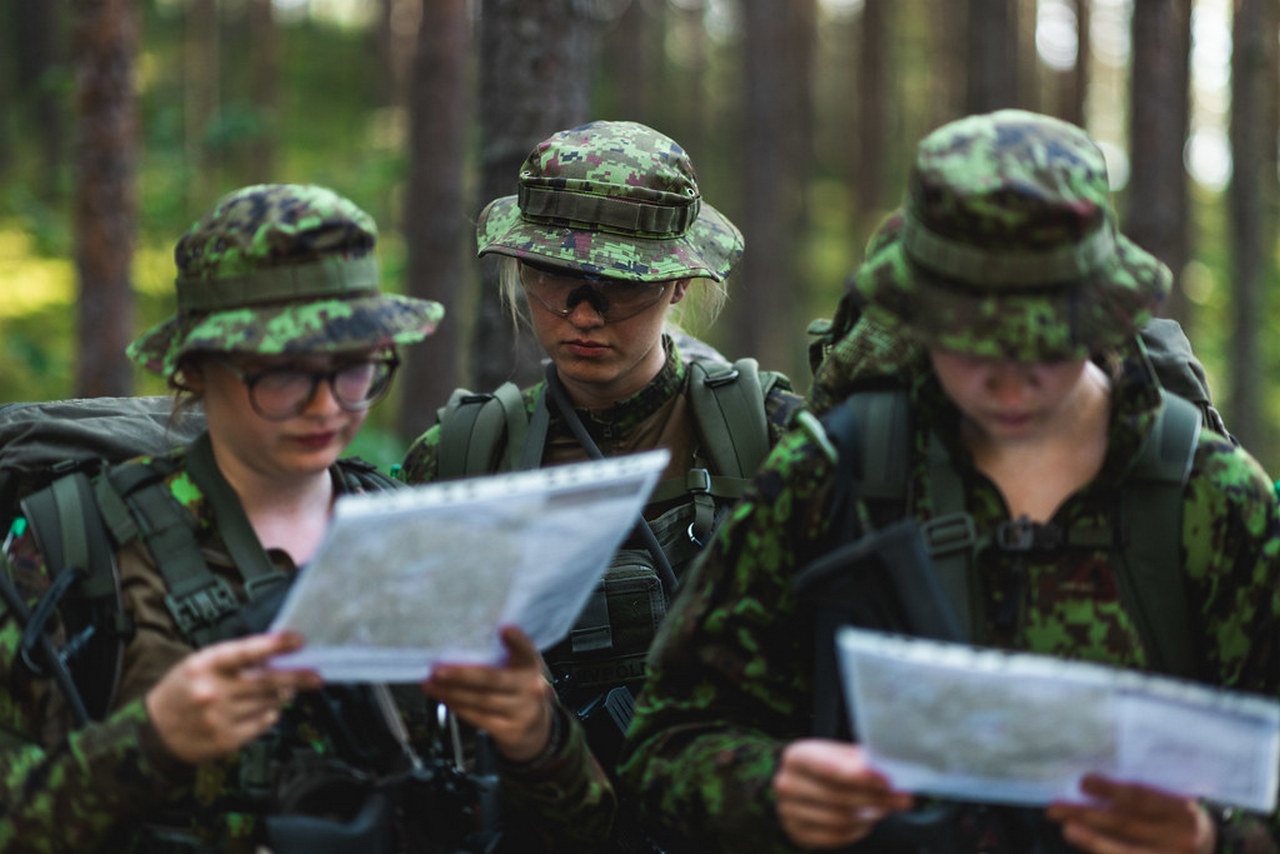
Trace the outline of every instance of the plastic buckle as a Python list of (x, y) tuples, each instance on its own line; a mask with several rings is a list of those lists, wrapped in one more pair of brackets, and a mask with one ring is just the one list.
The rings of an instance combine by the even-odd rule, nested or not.
[(236, 611), (240, 605), (225, 579), (216, 576), (213, 582), (198, 590), (180, 597), (176, 597), (170, 594), (165, 597), (166, 604), (180, 630), (189, 636), (199, 628), (213, 625), (226, 614)]
[(732, 383), (737, 380), (740, 374), (736, 368), (731, 368), (714, 374), (710, 374), (705, 378), (704, 383), (708, 388), (715, 388)]
[(708, 471), (702, 468), (695, 468), (689, 470), (686, 475), (685, 482), (685, 487), (688, 492), (693, 493), (698, 493), (709, 494), (711, 490), (711, 477)]
[(976, 530), (971, 515), (964, 513), (954, 513), (931, 519), (921, 525), (920, 530), (928, 553), (932, 556), (948, 553), (973, 547), (977, 540)]
[(1030, 550), (1036, 546), (1036, 526), (1027, 516), (1021, 516), (1016, 519), (1003, 521), (996, 526), (995, 533), (995, 544), (1000, 550), (1017, 552)]
[(288, 580), (283, 573), (276, 572), (262, 577), (256, 577), (245, 582), (245, 593), (249, 601), (255, 601), (265, 593), (271, 590), (277, 585)]

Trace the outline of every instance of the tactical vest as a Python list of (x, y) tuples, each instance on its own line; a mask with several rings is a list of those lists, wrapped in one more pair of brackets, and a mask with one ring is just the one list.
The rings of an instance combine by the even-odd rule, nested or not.
[[(667, 508), (647, 523), (674, 577), (696, 557), (722, 515), (740, 496), (771, 447), (764, 400), (775, 386), (788, 387), (780, 374), (760, 370), (755, 359), (745, 358), (730, 364), (688, 362), (687, 394), (701, 445), (684, 477), (661, 480), (650, 497), (649, 509)], [(638, 537), (632, 537), (617, 554), (564, 642), (543, 653), (563, 702), (587, 722), (593, 749), (606, 762), (631, 717), (632, 691), (643, 679), (645, 656), (675, 588)], [(443, 479), (535, 468), (541, 464), (551, 412), (556, 406), (544, 385), (530, 413), (518, 388), (509, 382), (490, 395), (458, 390), (441, 411), (438, 474)], [(590, 721), (605, 721), (598, 731)]]

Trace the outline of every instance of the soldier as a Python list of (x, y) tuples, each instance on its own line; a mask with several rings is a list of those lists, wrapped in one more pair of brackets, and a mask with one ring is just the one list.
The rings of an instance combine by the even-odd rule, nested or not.
[(753, 359), (730, 364), (711, 350), (690, 359), (676, 339), (697, 346), (696, 339), (680, 338), (671, 311), (699, 297), (709, 321), (725, 299), (725, 279), (744, 251), (739, 229), (701, 198), (692, 163), (678, 143), (651, 128), (632, 122), (598, 121), (552, 135), (534, 148), (519, 174), (519, 194), (495, 199), (481, 212), (477, 228), (480, 255), (500, 255), (503, 298), (515, 316), (524, 294), (533, 332), (550, 359), (546, 380), (521, 391), (509, 384), (488, 397), (458, 391), (444, 418), (415, 441), (403, 463), (404, 478), (411, 482), (545, 466), (666, 447), (673, 456), (645, 514), (646, 522), (613, 562), (603, 588), (585, 610), (571, 639), (545, 654), (562, 701), (586, 722), (595, 754), (609, 768), (630, 714), (631, 687), (639, 685), (646, 651), (678, 579), (802, 402), (781, 375), (758, 371)]
[[(67, 717), (68, 702), (29, 666), (12, 604), (2, 624), (0, 728), (7, 734), (0, 813), (0, 847), (7, 851), (394, 851), (465, 850), (467, 800), (442, 801), (441, 785), (464, 785), (458, 777), (428, 776), (438, 714), (421, 689), (398, 691), (395, 705), (386, 686), (322, 685), (315, 673), (271, 669), (268, 659), (302, 645), (299, 637), (270, 633), (223, 640), (229, 620), (253, 624), (243, 603), (260, 604), (314, 556), (339, 494), (396, 484), (339, 458), (395, 376), (398, 345), (420, 342), (434, 330), (444, 311), (438, 303), (379, 293), (375, 222), (350, 201), (322, 187), (260, 184), (226, 195), (182, 237), (176, 246), (178, 313), (130, 345), (131, 358), (168, 379), (182, 408), (202, 403), (208, 431), (168, 456), (124, 464), (99, 483), (123, 490), (117, 472), (147, 473), (137, 490), (120, 492), (142, 535), (116, 543), (122, 618), (128, 625), (122, 670), (104, 718), (77, 728)], [(521, 632), (508, 629), (503, 636), (510, 657), (484, 692), (473, 693), (459, 714), (492, 732), (509, 817), (535, 814), (539, 832), (588, 844), (604, 835), (612, 816), (612, 787), (572, 729), (557, 737), (554, 695), (546, 688), (540, 656)], [(31, 605), (49, 586), (41, 554), (29, 534), (14, 542), (9, 559)], [(528, 851), (540, 836), (519, 839)]]
[[(862, 380), (897, 383), (910, 409), (903, 446), (905, 494), (896, 511), (923, 523), (943, 516), (939, 466), (974, 530), (965, 577), (973, 596), (969, 639), (982, 645), (1153, 670), (1158, 644), (1148, 644), (1135, 606), (1118, 587), (1126, 523), (1117, 512), (1137, 450), (1173, 401), (1164, 399), (1135, 334), (1169, 288), (1169, 270), (1117, 231), (1102, 154), (1085, 132), (1062, 121), (1017, 110), (956, 120), (929, 135), (918, 147), (905, 203), (874, 235), (856, 279), (870, 335), (850, 364)], [(1179, 795), (1091, 773), (1081, 783), (1090, 804), (1056, 803), (1042, 810), (978, 807), (952, 811), (955, 820), (927, 844), (913, 841), (903, 814), (917, 804), (870, 765), (858, 743), (812, 735), (820, 684), (812, 615), (792, 584), (800, 570), (834, 546), (884, 527), (872, 495), (857, 492), (822, 424), (805, 419), (805, 428), (788, 433), (705, 554), (656, 640), (619, 774), (625, 791), (638, 799), (647, 824), (694, 850), (778, 851), (840, 848), (874, 851), (1274, 851), (1277, 821), (1221, 810)], [(1180, 492), (1181, 518), (1161, 533), (1176, 540), (1168, 566), (1150, 567), (1185, 595), (1202, 679), (1218, 686), (1276, 696), (1280, 514), (1267, 477), (1249, 455), (1220, 435), (1205, 429), (1185, 445), (1191, 469)], [(838, 511), (834, 496), (856, 494), (852, 515)], [(1012, 531), (1028, 535), (1008, 542), (995, 535)], [(1066, 531), (1106, 535), (1067, 539)]]

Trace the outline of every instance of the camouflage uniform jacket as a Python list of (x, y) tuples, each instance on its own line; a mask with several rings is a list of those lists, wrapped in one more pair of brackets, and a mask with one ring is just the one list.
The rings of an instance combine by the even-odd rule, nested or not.
[[(0, 624), (0, 668), (7, 691), (0, 692), (0, 730), (21, 746), (8, 746), (0, 757), (3, 792), (0, 799), (0, 849), (75, 852), (136, 850), (139, 826), (151, 821), (223, 852), (253, 852), (263, 839), (258, 815), (264, 803), (246, 788), (251, 773), (262, 768), (251, 757), (267, 749), (275, 756), (300, 754), (320, 758), (342, 755), (336, 738), (304, 693), (289, 706), (276, 728), (231, 757), (191, 766), (170, 758), (148, 721), (142, 698), (166, 670), (191, 651), (164, 604), (164, 582), (145, 547), (136, 542), (117, 553), (124, 601), (137, 632), (126, 648), (123, 674), (113, 707), (104, 720), (73, 731), (59, 691), (45, 681), (29, 679), (15, 660), (22, 628), (11, 617)], [(549, 842), (540, 848), (533, 840), (592, 841), (608, 833), (614, 791), (581, 739), (565, 724), (559, 737), (535, 763), (500, 767), (502, 809), (517, 821), (525, 815), (537, 832), (521, 837), (522, 850), (555, 850)], [(179, 467), (167, 478), (167, 487), (195, 517), (200, 548), (212, 573), (225, 578), (239, 596), (243, 588), (208, 504), (186, 472), (181, 449), (174, 452)], [(414, 685), (395, 692), (414, 747), (425, 757), (434, 748), (433, 711)], [(47, 582), (29, 533), (11, 549), (17, 582), (35, 597)], [(297, 570), (286, 553), (273, 549), (267, 553), (275, 568), (290, 574)], [(344, 482), (335, 470), (335, 485)]]
[[(796, 572), (816, 557), (827, 534), (834, 462), (810, 433), (797, 428), (778, 445), (684, 587), (651, 650), (649, 682), (640, 697), (619, 770), (623, 796), (639, 798), (645, 822), (697, 850), (793, 851), (777, 820), (771, 781), (785, 745), (812, 732), (813, 630), (789, 583)], [(1225, 687), (1273, 696), (1280, 692), (1280, 515), (1270, 481), (1253, 459), (1218, 435), (1202, 432), (1185, 492), (1181, 547), (1188, 603), (1198, 603), (1199, 642), (1211, 680)], [(1103, 550), (1042, 552), (1018, 565), (1009, 553), (982, 552), (974, 562), (986, 598), (984, 634), (989, 645), (1141, 669), (1148, 663), (1134, 622), (1119, 602), (1110, 552)], [(1098, 476), (1062, 503), (1053, 519), (1060, 524), (1102, 525), (1129, 461), (1152, 426), (1159, 394), (1148, 364), (1129, 353), (1114, 376), (1108, 452)], [(1002, 497), (959, 443), (959, 414), (924, 364), (911, 382), (912, 514), (921, 521), (932, 517), (929, 496), (923, 494), (926, 428), (932, 426), (945, 444), (963, 480), (966, 505), (981, 535), (1009, 516)], [(1236, 814), (1221, 829), (1222, 851), (1274, 851), (1277, 823)]]
[[(605, 457), (665, 447), (671, 451), (671, 460), (662, 478), (684, 478), (699, 451), (699, 439), (686, 392), (688, 370), (679, 350), (669, 336), (663, 336), (667, 359), (659, 374), (636, 394), (604, 410), (576, 410), (587, 430)], [(439, 464), (438, 457), (441, 427), (437, 423), (414, 442), (404, 460), (400, 476), (408, 483), (432, 482), (438, 478)], [(587, 460), (588, 456), (559, 414), (552, 412), (542, 462), (544, 466)], [(789, 382), (779, 382), (764, 399), (771, 447), (780, 439), (794, 414), (803, 404), (803, 398), (791, 391)], [(521, 391), (527, 412), (531, 415), (546, 383), (540, 382)]]

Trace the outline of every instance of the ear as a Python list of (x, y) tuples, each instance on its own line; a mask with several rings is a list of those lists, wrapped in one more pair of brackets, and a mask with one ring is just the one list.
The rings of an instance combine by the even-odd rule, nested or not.
[(684, 279), (676, 280), (672, 295), (670, 300), (671, 304), (675, 304), (681, 301), (684, 297), (690, 284), (690, 279)]

